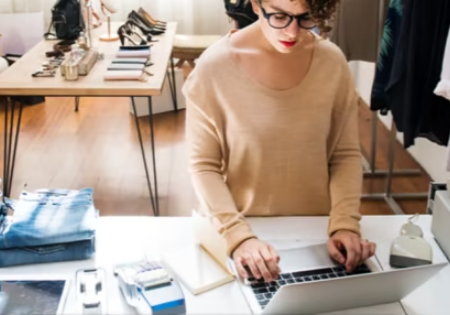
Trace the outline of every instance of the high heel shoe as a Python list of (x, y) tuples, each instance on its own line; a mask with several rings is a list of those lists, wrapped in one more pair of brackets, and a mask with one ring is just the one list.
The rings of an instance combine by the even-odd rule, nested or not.
[[(147, 40), (146, 42), (143, 38), (139, 44), (135, 42), (129, 33), (130, 31), (127, 27), (126, 23), (125, 25), (120, 26), (117, 33), (118, 35), (122, 46), (125, 46), (125, 39), (128, 39), (132, 44), (136, 46), (145, 45), (147, 44)], [(131, 34), (133, 34), (132, 31)]]
[(140, 24), (144, 28), (148, 30), (147, 33), (149, 33), (149, 32), (153, 35), (159, 35), (165, 32), (165, 27), (157, 27), (151, 24), (147, 21), (144, 18), (134, 11), (133, 11), (128, 15), (128, 19), (134, 20), (135, 21)]
[(160, 35), (164, 33), (164, 31), (153, 28), (150, 28), (145, 25), (140, 21), (133, 18), (129, 17), (126, 23), (136, 27), (145, 35), (147, 36), (148, 34), (155, 35)]
[(162, 21), (154, 19), (150, 14), (141, 7), (140, 7), (138, 11), (138, 15), (139, 14), (143, 17), (149, 22), (152, 24), (157, 25), (166, 26), (167, 22)]
[(138, 12), (134, 11), (132, 11), (129, 15), (135, 19), (139, 20), (145, 25), (148, 27), (164, 30), (166, 29), (166, 25), (159, 24), (157, 23), (153, 23), (147, 19), (144, 15)]
[(151, 23), (142, 15), (136, 12), (137, 11), (132, 11), (129, 16), (134, 19), (140, 22), (149, 28), (150, 28), (163, 31), (167, 30), (165, 25), (162, 25)]
[(142, 42), (158, 42), (157, 40), (153, 40), (153, 38), (151, 34), (142, 35), (140, 32), (134, 31), (133, 25), (134, 25), (131, 21), (127, 21), (125, 24), (125, 29), (128, 35), (131, 36), (135, 35), (139, 37), (140, 38)]

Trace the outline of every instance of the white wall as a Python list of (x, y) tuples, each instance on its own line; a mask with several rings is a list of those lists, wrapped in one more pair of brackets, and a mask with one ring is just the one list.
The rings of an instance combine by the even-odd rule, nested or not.
[[(438, 145), (424, 138), (416, 138), (416, 144), (408, 149), (408, 151), (412, 156), (429, 174), (435, 182), (441, 182), (445, 183), (450, 174), (446, 171), (447, 149), (446, 147)], [(369, 104), (372, 86), (375, 70), (375, 64), (364, 62), (351, 62), (350, 67), (354, 75), (356, 86), (364, 100)], [(379, 114), (378, 117), (390, 131), (392, 116), (389, 114), (385, 116)], [(397, 133), (397, 138), (399, 142), (403, 144), (403, 137), (402, 133)]]

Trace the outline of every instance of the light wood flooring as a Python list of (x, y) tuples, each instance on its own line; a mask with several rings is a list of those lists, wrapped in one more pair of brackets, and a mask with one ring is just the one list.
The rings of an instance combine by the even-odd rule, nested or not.
[[(45, 103), (24, 107), (12, 192), (12, 197), (16, 196), (24, 186), (30, 190), (38, 188), (72, 188), (93, 187), (96, 206), (100, 209), (101, 215), (127, 215), (146, 216), (152, 213), (141, 154), (133, 116), (129, 113), (129, 100), (125, 98), (82, 98), (79, 112), (74, 112), (74, 98), (47, 98)], [(190, 210), (197, 204), (187, 171), (187, 159), (184, 140), (184, 125), (185, 111), (178, 111), (155, 115), (156, 158), (161, 216), (183, 216), (190, 215)], [(426, 192), (431, 178), (423, 171), (421, 176), (407, 177), (397, 176), (393, 182), (393, 192)], [(360, 126), (361, 142), (368, 152), (370, 150), (371, 122), (371, 111), (362, 107), (360, 114)], [(376, 164), (379, 169), (386, 168), (387, 145), (388, 133), (380, 121), (379, 125), (378, 150)], [(363, 201), (361, 211), (365, 214), (393, 214), (387, 204), (381, 201)], [(420, 167), (398, 143), (395, 168), (415, 168)], [(399, 201), (400, 205), (406, 213), (424, 213), (426, 209), (426, 200)], [(364, 192), (383, 192), (385, 182), (383, 177), (364, 179)], [(149, 126), (147, 118), (140, 118), (140, 123), (143, 134), (148, 164), (152, 165), (150, 155)], [(4, 110), (2, 105), (0, 112), (0, 144), (3, 149), (3, 138)], [(0, 163), (0, 172), (4, 164)]]

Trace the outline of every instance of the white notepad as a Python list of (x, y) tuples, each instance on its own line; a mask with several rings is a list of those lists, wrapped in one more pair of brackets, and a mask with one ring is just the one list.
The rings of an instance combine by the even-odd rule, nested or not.
[(234, 276), (229, 273), (220, 266), (207, 252), (197, 245), (186, 248), (184, 250), (171, 254), (165, 255), (163, 259), (165, 267), (194, 295), (197, 295), (218, 287), (227, 283), (234, 281)]
[(196, 243), (180, 251), (165, 254), (163, 259), (166, 266), (177, 278), (192, 294), (196, 295), (210, 290), (231, 282), (235, 280), (235, 276), (232, 270), (228, 266), (225, 240), (220, 236), (206, 218), (199, 216), (194, 210), (193, 215), (193, 227)]

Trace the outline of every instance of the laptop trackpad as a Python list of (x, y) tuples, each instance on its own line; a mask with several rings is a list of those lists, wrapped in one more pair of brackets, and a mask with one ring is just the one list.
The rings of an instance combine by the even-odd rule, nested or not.
[(280, 257), (280, 261), (279, 265), (282, 273), (286, 272), (290, 272), (297, 271), (305, 269), (319, 269), (323, 267), (332, 267), (338, 265), (330, 258), (326, 244), (317, 244), (315, 245), (307, 245), (296, 248), (284, 249), (277, 250)]

